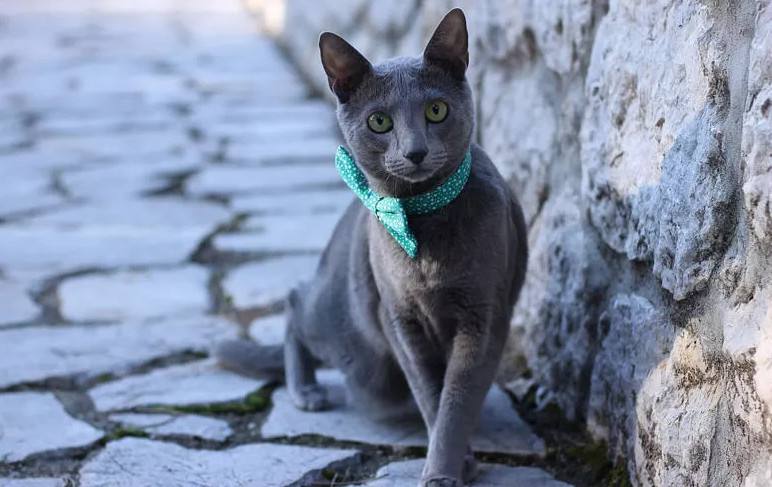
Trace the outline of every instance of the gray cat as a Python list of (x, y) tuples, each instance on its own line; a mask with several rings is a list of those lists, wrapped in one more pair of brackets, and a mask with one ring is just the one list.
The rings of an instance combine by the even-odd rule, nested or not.
[(524, 279), (527, 256), (526, 232), (521, 209), (511, 190), (482, 149), (472, 142), (475, 116), (471, 92), (465, 76), (468, 60), (466, 21), (462, 11), (455, 8), (440, 23), (420, 58), (396, 58), (374, 66), (347, 42), (331, 32), (320, 35), (321, 58), (331, 89), (338, 100), (337, 116), (348, 147), (371, 189), (384, 197), (407, 198), (433, 191), (459, 171), (467, 153), (471, 153), (471, 171), (459, 194), (448, 204), (427, 214), (409, 216), (409, 228), (418, 243), (414, 258), (358, 198), (347, 209), (322, 255), (314, 279), (291, 292), (288, 301), (288, 327), (283, 349), (236, 341), (220, 344), (215, 352), (224, 366), (246, 373), (284, 373), (288, 390), (298, 409), (321, 410), (329, 406), (325, 389), (316, 382), (315, 369), (322, 364), (340, 369), (346, 377), (347, 393), (358, 406), (378, 413), (399, 410), (413, 398), (426, 424), (430, 440), (420, 487), (456, 487), (473, 479), (477, 466), (468, 444), (486, 395), (494, 378), (507, 337), (512, 311)]

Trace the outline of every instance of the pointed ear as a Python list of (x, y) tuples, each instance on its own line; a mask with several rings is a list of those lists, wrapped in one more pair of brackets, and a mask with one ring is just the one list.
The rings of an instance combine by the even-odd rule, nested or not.
[(468, 51), (468, 35), (465, 16), (461, 9), (457, 8), (447, 13), (437, 27), (424, 52), (424, 58), (425, 62), (437, 65), (448, 71), (456, 79), (463, 80), (469, 60)]
[(367, 59), (341, 37), (329, 32), (325, 32), (320, 35), (319, 44), (322, 64), (327, 75), (330, 88), (341, 103), (345, 103), (362, 81), (366, 74), (373, 68)]

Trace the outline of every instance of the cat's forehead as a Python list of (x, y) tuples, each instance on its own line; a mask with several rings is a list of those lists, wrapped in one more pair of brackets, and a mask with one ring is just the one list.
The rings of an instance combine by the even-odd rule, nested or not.
[(455, 83), (440, 71), (425, 65), (421, 57), (399, 57), (386, 60), (374, 65), (371, 75), (363, 83), (356, 96), (359, 102), (380, 102), (393, 103), (415, 99), (422, 99), (442, 96), (453, 90)]

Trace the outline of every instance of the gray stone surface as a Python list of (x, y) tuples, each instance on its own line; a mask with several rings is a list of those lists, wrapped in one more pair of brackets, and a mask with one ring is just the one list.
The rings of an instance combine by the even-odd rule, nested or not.
[(203, 196), (213, 194), (229, 195), (234, 194), (257, 193), (268, 191), (279, 194), (298, 189), (314, 189), (320, 186), (343, 186), (340, 178), (332, 165), (310, 164), (290, 164), (292, 165), (261, 167), (227, 167), (223, 166), (207, 168), (194, 176), (187, 182), (187, 190), (191, 195)]
[(284, 314), (277, 314), (256, 320), (252, 323), (249, 330), (249, 334), (252, 339), (263, 345), (278, 345), (283, 344), (286, 331), (286, 318)]
[(128, 227), (87, 227), (75, 229), (60, 229), (44, 226), (17, 224), (0, 227), (0, 266), (10, 275), (36, 276), (40, 278), (81, 269), (97, 267), (103, 268), (178, 264), (183, 262), (197, 247), (200, 241), (208, 231), (195, 228), (181, 228), (172, 232), (156, 228)]
[(89, 394), (98, 410), (123, 410), (138, 406), (206, 404), (243, 399), (248, 394), (264, 386), (267, 381), (243, 377), (218, 368), (212, 360), (206, 360), (158, 369), (145, 374), (136, 375), (99, 385), (90, 390)]
[(352, 202), (354, 197), (350, 190), (346, 189), (311, 191), (300, 191), (289, 193), (264, 195), (258, 194), (233, 197), (230, 202), (231, 208), (237, 212), (246, 212), (269, 216), (320, 213), (342, 213), (347, 206)]
[(203, 485), (215, 485), (223, 487), (239, 487), (247, 485), (266, 487), (283, 487), (303, 477), (306, 472), (323, 468), (331, 463), (353, 457), (356, 453), (349, 450), (325, 449), (298, 446), (267, 444), (252, 444), (221, 451), (189, 450), (174, 444), (134, 438), (128, 438), (109, 443), (103, 451), (85, 464), (80, 473), (81, 487), (127, 487), (139, 485), (176, 485), (182, 487), (199, 487)]
[(32, 300), (26, 289), (21, 285), (11, 281), (4, 280), (0, 280), (0, 321), (0, 329), (5, 325), (34, 320), (38, 315), (40, 311)]
[(230, 143), (226, 153), (228, 157), (237, 161), (251, 161), (259, 163), (286, 164), (290, 167), (307, 159), (323, 161), (327, 160), (327, 164), (319, 165), (329, 170), (334, 168), (335, 151), (340, 142), (333, 137), (309, 137), (301, 131), (303, 127), (299, 127), (295, 137), (300, 139), (297, 143), (292, 140), (286, 140), (256, 141), (252, 140)]
[[(511, 467), (489, 464), (482, 464), (477, 478), (468, 485), (472, 487), (510, 487), (517, 486), (540, 487), (570, 487), (570, 485), (556, 480), (553, 476), (541, 469), (533, 467)], [(376, 475), (377, 480), (367, 483), (371, 487), (414, 487), (420, 479), (424, 461), (419, 459), (391, 463), (379, 469)]]
[[(252, 117), (251, 123), (222, 122), (208, 129), (207, 136), (212, 137), (224, 137), (231, 141), (239, 142), (254, 141), (271, 142), (275, 145), (287, 146), (304, 137), (335, 136), (336, 127), (331, 122), (328, 107), (324, 106), (320, 113), (306, 110), (298, 116), (277, 112), (276, 117), (272, 117), (269, 124), (264, 117)], [(255, 155), (258, 161), (270, 160), (273, 156), (272, 152), (260, 150)]]
[(165, 173), (189, 170), (193, 168), (190, 162), (185, 159), (168, 159), (153, 164), (149, 163), (139, 164), (111, 164), (75, 171), (67, 171), (62, 177), (64, 186), (70, 194), (76, 197), (94, 201), (100, 201), (121, 198), (126, 199), (166, 187), (165, 181), (161, 176)]
[(201, 201), (191, 201), (176, 197), (154, 197), (152, 198), (121, 200), (110, 200), (65, 207), (26, 220), (29, 224), (59, 228), (96, 227), (106, 228), (156, 228), (165, 230), (190, 228), (211, 231), (218, 224), (227, 222), (231, 213), (222, 205)]
[(63, 479), (49, 478), (44, 478), (40, 477), (38, 478), (12, 479), (4, 478), (0, 478), (0, 484), (4, 487), (68, 487)]
[(88, 424), (70, 417), (52, 393), (21, 392), (0, 394), (0, 456), (3, 461), (19, 461), (32, 454), (60, 448), (86, 446), (102, 437), (102, 432)]
[(0, 387), (54, 377), (82, 374), (93, 376), (108, 372), (123, 373), (127, 368), (135, 367), (153, 359), (185, 351), (207, 351), (213, 342), (229, 337), (233, 329), (221, 320), (202, 316), (190, 318), (148, 321), (144, 322), (134, 321), (114, 325), (62, 326), (40, 326), (0, 331)]
[(224, 291), (238, 307), (263, 306), (267, 307), (283, 300), (291, 288), (303, 279), (311, 276), (319, 259), (315, 256), (300, 256), (296, 257), (285, 257), (254, 263), (246, 264), (232, 271), (223, 282)]
[(64, 280), (59, 286), (60, 308), (64, 318), (79, 321), (88, 321), (161, 318), (179, 316), (200, 316), (209, 308), (209, 297), (207, 291), (209, 273), (206, 269), (196, 266), (190, 265), (178, 269), (118, 272), (107, 274), (78, 276)]
[(218, 441), (224, 441), (233, 433), (227, 421), (198, 415), (186, 414), (177, 416), (162, 414), (121, 413), (109, 415), (109, 419), (120, 423), (125, 426), (139, 428), (151, 434), (158, 435), (183, 435)]
[(221, 234), (214, 238), (214, 247), (222, 251), (261, 251), (265, 252), (298, 251), (322, 251), (331, 237), (334, 228), (340, 216), (335, 213), (304, 216), (295, 216), (291, 219), (284, 216), (262, 216), (249, 218), (242, 227), (242, 231), (238, 233)]
[[(261, 430), (264, 437), (298, 436), (304, 434), (315, 434), (343, 440), (383, 445), (426, 446), (428, 442), (423, 421), (417, 414), (407, 416), (402, 419), (374, 420), (363, 415), (346, 403), (342, 374), (336, 371), (327, 370), (317, 373), (318, 381), (328, 388), (333, 409), (322, 412), (306, 412), (295, 409), (285, 388), (277, 390), (273, 397), (274, 407)], [(496, 386), (489, 393), (483, 408), (479, 425), (471, 440), (471, 447), (477, 451), (496, 452), (529, 455), (545, 455), (545, 442), (536, 436), (517, 414), (511, 404), (509, 397)]]

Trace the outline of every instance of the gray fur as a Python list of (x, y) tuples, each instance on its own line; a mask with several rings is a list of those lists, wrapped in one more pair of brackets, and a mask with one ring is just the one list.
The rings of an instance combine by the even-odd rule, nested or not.
[[(466, 24), (461, 10), (451, 11), (441, 23), (422, 58), (398, 58), (373, 66), (342, 39), (326, 32), (320, 39), (323, 63), (339, 103), (337, 114), (348, 147), (375, 190), (386, 195), (401, 197), (430, 191), (456, 170), (468, 149), (472, 152), (471, 176), (459, 196), (446, 207), (427, 215), (410, 217), (410, 226), (418, 241), (418, 256), (412, 260), (358, 199), (347, 208), (323, 254), (313, 280), (294, 291), (288, 300), (288, 327), (284, 350), (286, 381), (296, 406), (315, 411), (328, 406), (324, 389), (316, 383), (315, 370), (321, 363), (335, 367), (345, 373), (349, 395), (362, 407), (379, 412), (400, 409), (413, 398), (421, 411), (430, 439), (421, 487), (455, 487), (472, 479), (477, 466), (467, 445), (492, 382), (507, 338), (512, 310), (523, 282), (527, 256), (525, 224), (517, 199), (483, 150), (472, 142), (475, 116), (471, 92), (463, 74), (468, 58)], [(263, 370), (276, 362), (274, 357), (257, 358), (261, 348), (253, 344), (250, 354), (237, 342), (223, 345), (217, 351), (220, 361), (237, 370)], [(391, 114), (395, 128), (379, 135), (368, 129), (366, 119), (376, 109)], [(449, 105), (447, 120), (432, 125), (424, 117), (425, 104), (439, 98)], [(417, 147), (428, 150), (425, 159), (417, 165), (405, 156)]]

